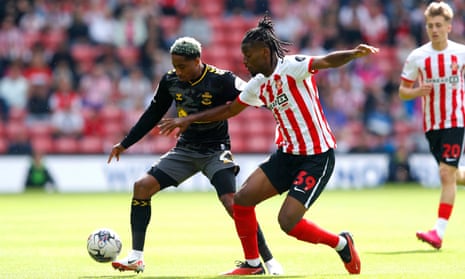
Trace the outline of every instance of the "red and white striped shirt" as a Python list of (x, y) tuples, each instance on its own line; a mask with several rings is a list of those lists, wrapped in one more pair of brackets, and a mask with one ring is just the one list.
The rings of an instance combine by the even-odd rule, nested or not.
[(311, 70), (312, 57), (303, 55), (288, 55), (278, 61), (277, 65), (273, 73), (268, 78), (262, 74), (258, 74), (248, 82), (244, 89), (238, 97), (238, 101), (247, 105), (260, 107), (264, 105), (271, 110), (278, 124), (277, 135), (277, 144), (283, 148), (283, 152), (298, 155), (310, 155), (322, 153), (330, 149), (336, 147), (336, 140), (329, 126), (320, 104), (317, 86), (313, 75), (316, 72)]
[(430, 42), (416, 49), (410, 53), (404, 65), (401, 78), (406, 81), (413, 82), (418, 79), (420, 84), (427, 83), (434, 84), (431, 94), (422, 98), (423, 116), (423, 128), (425, 132), (434, 130), (465, 126), (465, 106), (464, 81), (465, 59), (465, 45), (456, 43), (449, 40), (447, 48), (441, 51), (434, 50)]

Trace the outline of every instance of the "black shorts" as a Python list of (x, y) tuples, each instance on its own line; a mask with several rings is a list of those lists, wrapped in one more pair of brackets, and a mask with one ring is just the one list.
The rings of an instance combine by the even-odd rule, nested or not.
[(444, 162), (445, 164), (457, 167), (459, 163), (463, 150), (464, 128), (460, 127), (461, 128), (452, 128), (437, 130), (433, 130), (426, 132), (426, 137), (429, 143), (430, 151), (433, 155), (437, 163)]
[(260, 165), (261, 168), (272, 184), (281, 195), (284, 191), (289, 191), (288, 195), (292, 196), (298, 200), (308, 209), (317, 199), (327, 184), (334, 170), (335, 158), (333, 148), (320, 154), (305, 156), (284, 153), (279, 149), (272, 154), (268, 160)]
[[(229, 168), (233, 174), (237, 174), (239, 167), (233, 159), (233, 156), (230, 150), (213, 150), (204, 153), (199, 151), (183, 147), (175, 147), (160, 157), (159, 161), (154, 164), (148, 173), (157, 179), (160, 184), (161, 190), (170, 186), (177, 186), (195, 174), (200, 172), (211, 181), (216, 173)], [(228, 193), (234, 193), (236, 190), (236, 182), (233, 175), (231, 180), (221, 185), (214, 185), (217, 192), (221, 194)]]

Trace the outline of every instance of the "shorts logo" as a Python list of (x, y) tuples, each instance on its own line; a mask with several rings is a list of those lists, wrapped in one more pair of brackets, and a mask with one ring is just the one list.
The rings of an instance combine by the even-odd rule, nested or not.
[(295, 180), (294, 181), (293, 185), (295, 185), (297, 187), (303, 188), (304, 191), (307, 191), (313, 188), (316, 184), (316, 180), (313, 176), (309, 175), (308, 174), (306, 171), (300, 171)]

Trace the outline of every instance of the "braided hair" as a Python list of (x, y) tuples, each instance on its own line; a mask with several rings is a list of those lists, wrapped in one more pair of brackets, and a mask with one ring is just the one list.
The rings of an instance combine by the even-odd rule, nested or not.
[(264, 16), (259, 22), (257, 27), (255, 27), (247, 31), (242, 41), (242, 44), (249, 43), (257, 42), (261, 42), (264, 44), (274, 53), (280, 58), (283, 58), (289, 50), (286, 46), (292, 45), (292, 43), (280, 40), (276, 35), (273, 27), (273, 23), (270, 16), (267, 11)]

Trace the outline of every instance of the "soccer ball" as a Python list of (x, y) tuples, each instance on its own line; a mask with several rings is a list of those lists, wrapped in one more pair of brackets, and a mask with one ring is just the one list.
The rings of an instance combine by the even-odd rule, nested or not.
[(107, 228), (101, 228), (96, 230), (90, 234), (87, 240), (87, 250), (89, 254), (95, 261), (103, 263), (108, 262), (115, 260), (121, 251), (122, 247), (122, 243), (118, 234), (112, 230)]

